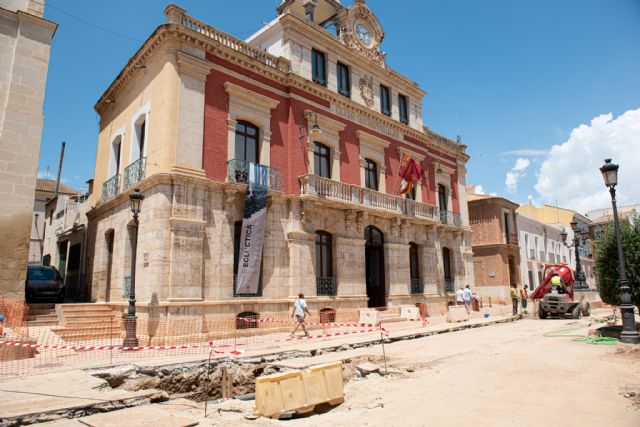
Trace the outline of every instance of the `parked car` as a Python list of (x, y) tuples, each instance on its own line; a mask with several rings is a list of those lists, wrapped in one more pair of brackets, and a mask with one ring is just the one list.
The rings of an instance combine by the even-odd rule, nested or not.
[(53, 299), (63, 303), (65, 295), (64, 281), (55, 267), (39, 265), (29, 265), (25, 285), (25, 294), (27, 302), (31, 302), (37, 299)]

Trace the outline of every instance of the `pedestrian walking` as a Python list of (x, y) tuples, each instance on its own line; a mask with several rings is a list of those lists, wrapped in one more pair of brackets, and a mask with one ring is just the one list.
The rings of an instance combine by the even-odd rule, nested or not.
[(510, 295), (512, 300), (513, 308), (513, 316), (516, 316), (518, 313), (518, 302), (519, 300), (516, 288), (516, 284), (512, 284), (510, 290)]
[(464, 303), (464, 292), (462, 287), (460, 287), (456, 292), (456, 305), (463, 305)]
[(525, 284), (520, 290), (520, 297), (521, 301), (522, 313), (523, 315), (527, 313), (527, 309), (528, 301), (527, 303), (528, 293), (527, 288)]
[(468, 283), (463, 291), (463, 298), (465, 307), (468, 314), (470, 314), (471, 310), (472, 293), (470, 289), (470, 285)]
[(304, 298), (304, 294), (300, 293), (297, 300), (295, 301), (291, 317), (293, 318), (295, 316), (297, 324), (293, 331), (291, 332), (291, 336), (294, 336), (299, 327), (303, 327), (302, 328), (306, 336), (310, 336), (305, 327), (305, 313), (311, 316), (311, 314), (307, 308), (307, 304)]

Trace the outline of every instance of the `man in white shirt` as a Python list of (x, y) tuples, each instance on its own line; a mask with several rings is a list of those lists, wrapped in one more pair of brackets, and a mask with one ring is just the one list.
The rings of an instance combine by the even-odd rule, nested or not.
[(297, 300), (294, 303), (294, 307), (292, 313), (293, 318), (295, 314), (295, 317), (297, 322), (296, 326), (291, 333), (292, 338), (298, 329), (301, 326), (306, 336), (310, 336), (305, 327), (305, 312), (311, 316), (311, 314), (307, 308), (307, 304), (304, 298), (304, 294), (300, 293)]
[(464, 304), (464, 292), (462, 287), (460, 287), (456, 292), (456, 305), (460, 305)]
[(470, 289), (470, 285), (468, 284), (467, 283), (466, 287), (463, 292), (463, 298), (465, 307), (468, 314), (470, 314), (471, 309), (472, 293)]

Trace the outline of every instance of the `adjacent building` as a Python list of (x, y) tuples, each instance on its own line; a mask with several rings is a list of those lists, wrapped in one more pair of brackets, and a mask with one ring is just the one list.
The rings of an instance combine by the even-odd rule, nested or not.
[[(293, 297), (303, 291), (313, 310), (374, 307), (426, 303), (432, 311), (444, 311), (455, 286), (474, 282), (465, 186), (467, 156), (464, 145), (439, 135), (423, 124), (422, 114), (424, 91), (414, 82), (390, 68), (380, 47), (385, 35), (380, 21), (362, 0), (346, 8), (338, 0), (284, 0), (277, 8), (277, 17), (245, 42), (197, 20), (175, 4), (164, 9), (168, 21), (155, 29), (94, 106), (100, 117), (94, 192), (90, 199), (87, 259), (91, 298), (124, 310), (129, 291), (133, 237), (129, 195), (134, 187), (143, 192), (137, 245), (136, 292), (139, 314), (145, 317), (151, 303), (164, 316), (231, 316), (243, 312), (264, 313), (288, 311)], [(237, 294), (234, 284), (238, 269), (247, 175), (250, 163), (268, 166), (268, 199), (260, 282), (256, 294)], [(408, 197), (398, 195), (399, 158), (405, 153), (421, 165), (426, 175)]]
[(542, 283), (544, 275), (544, 270), (546, 265), (559, 263), (568, 263), (571, 258), (570, 250), (564, 244), (562, 240), (561, 235), (563, 228), (557, 225), (549, 225), (520, 213), (516, 215), (519, 236), (520, 250), (520, 271), (522, 284), (527, 286), (529, 290), (533, 290)]
[(1, 0), (0, 5), (0, 197), (3, 207), (0, 213), (0, 232), (2, 239), (0, 246), (0, 296), (23, 299), (25, 279), (29, 257), (37, 170), (39, 158), (43, 118), (42, 112), (51, 43), (57, 24), (43, 18), (45, 0)]
[(469, 220), (473, 235), (473, 256), (475, 285), (474, 291), (486, 299), (491, 298), (493, 302), (505, 302), (510, 301), (509, 292), (510, 285), (521, 285), (521, 264), (516, 211), (518, 204), (499, 196), (474, 194), (472, 186), (467, 187), (468, 194)]
[[(576, 221), (579, 232), (587, 232), (591, 223), (590, 219), (572, 210), (546, 205), (542, 207), (537, 207), (530, 205), (523, 205), (518, 208), (518, 213), (548, 225), (555, 225), (568, 234), (567, 242), (568, 246), (573, 244), (574, 234), (571, 223)], [(586, 282), (590, 289), (595, 289), (595, 275), (593, 258), (590, 239), (587, 239), (578, 246), (578, 252), (580, 259), (581, 266), (585, 275)], [(568, 263), (574, 270), (576, 267), (576, 252), (575, 247), (568, 251)]]
[[(48, 265), (50, 261), (44, 257), (45, 237), (47, 226), (51, 227), (53, 218), (63, 214), (59, 212), (54, 212), (54, 207), (47, 207), (47, 203), (56, 197), (56, 181), (47, 179), (43, 179), (37, 178), (36, 184), (31, 235), (29, 254), (29, 263), (38, 264), (44, 263)], [(79, 192), (70, 187), (60, 183), (58, 185), (58, 195), (63, 196), (78, 196)]]

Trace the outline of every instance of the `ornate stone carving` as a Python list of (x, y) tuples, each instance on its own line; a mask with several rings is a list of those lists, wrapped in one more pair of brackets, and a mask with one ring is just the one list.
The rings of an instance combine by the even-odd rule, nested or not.
[[(385, 68), (385, 55), (380, 48), (381, 43), (384, 37), (384, 33), (380, 24), (377, 18), (366, 5), (364, 1), (354, 1), (352, 6), (340, 14), (339, 18), (340, 34), (340, 40), (344, 45), (368, 58)], [(359, 23), (364, 24), (371, 33), (371, 42), (367, 45), (363, 44), (357, 37), (355, 33), (355, 28)]]
[(367, 106), (372, 107), (374, 103), (373, 77), (365, 75), (360, 78), (359, 82), (359, 86), (361, 95)]

